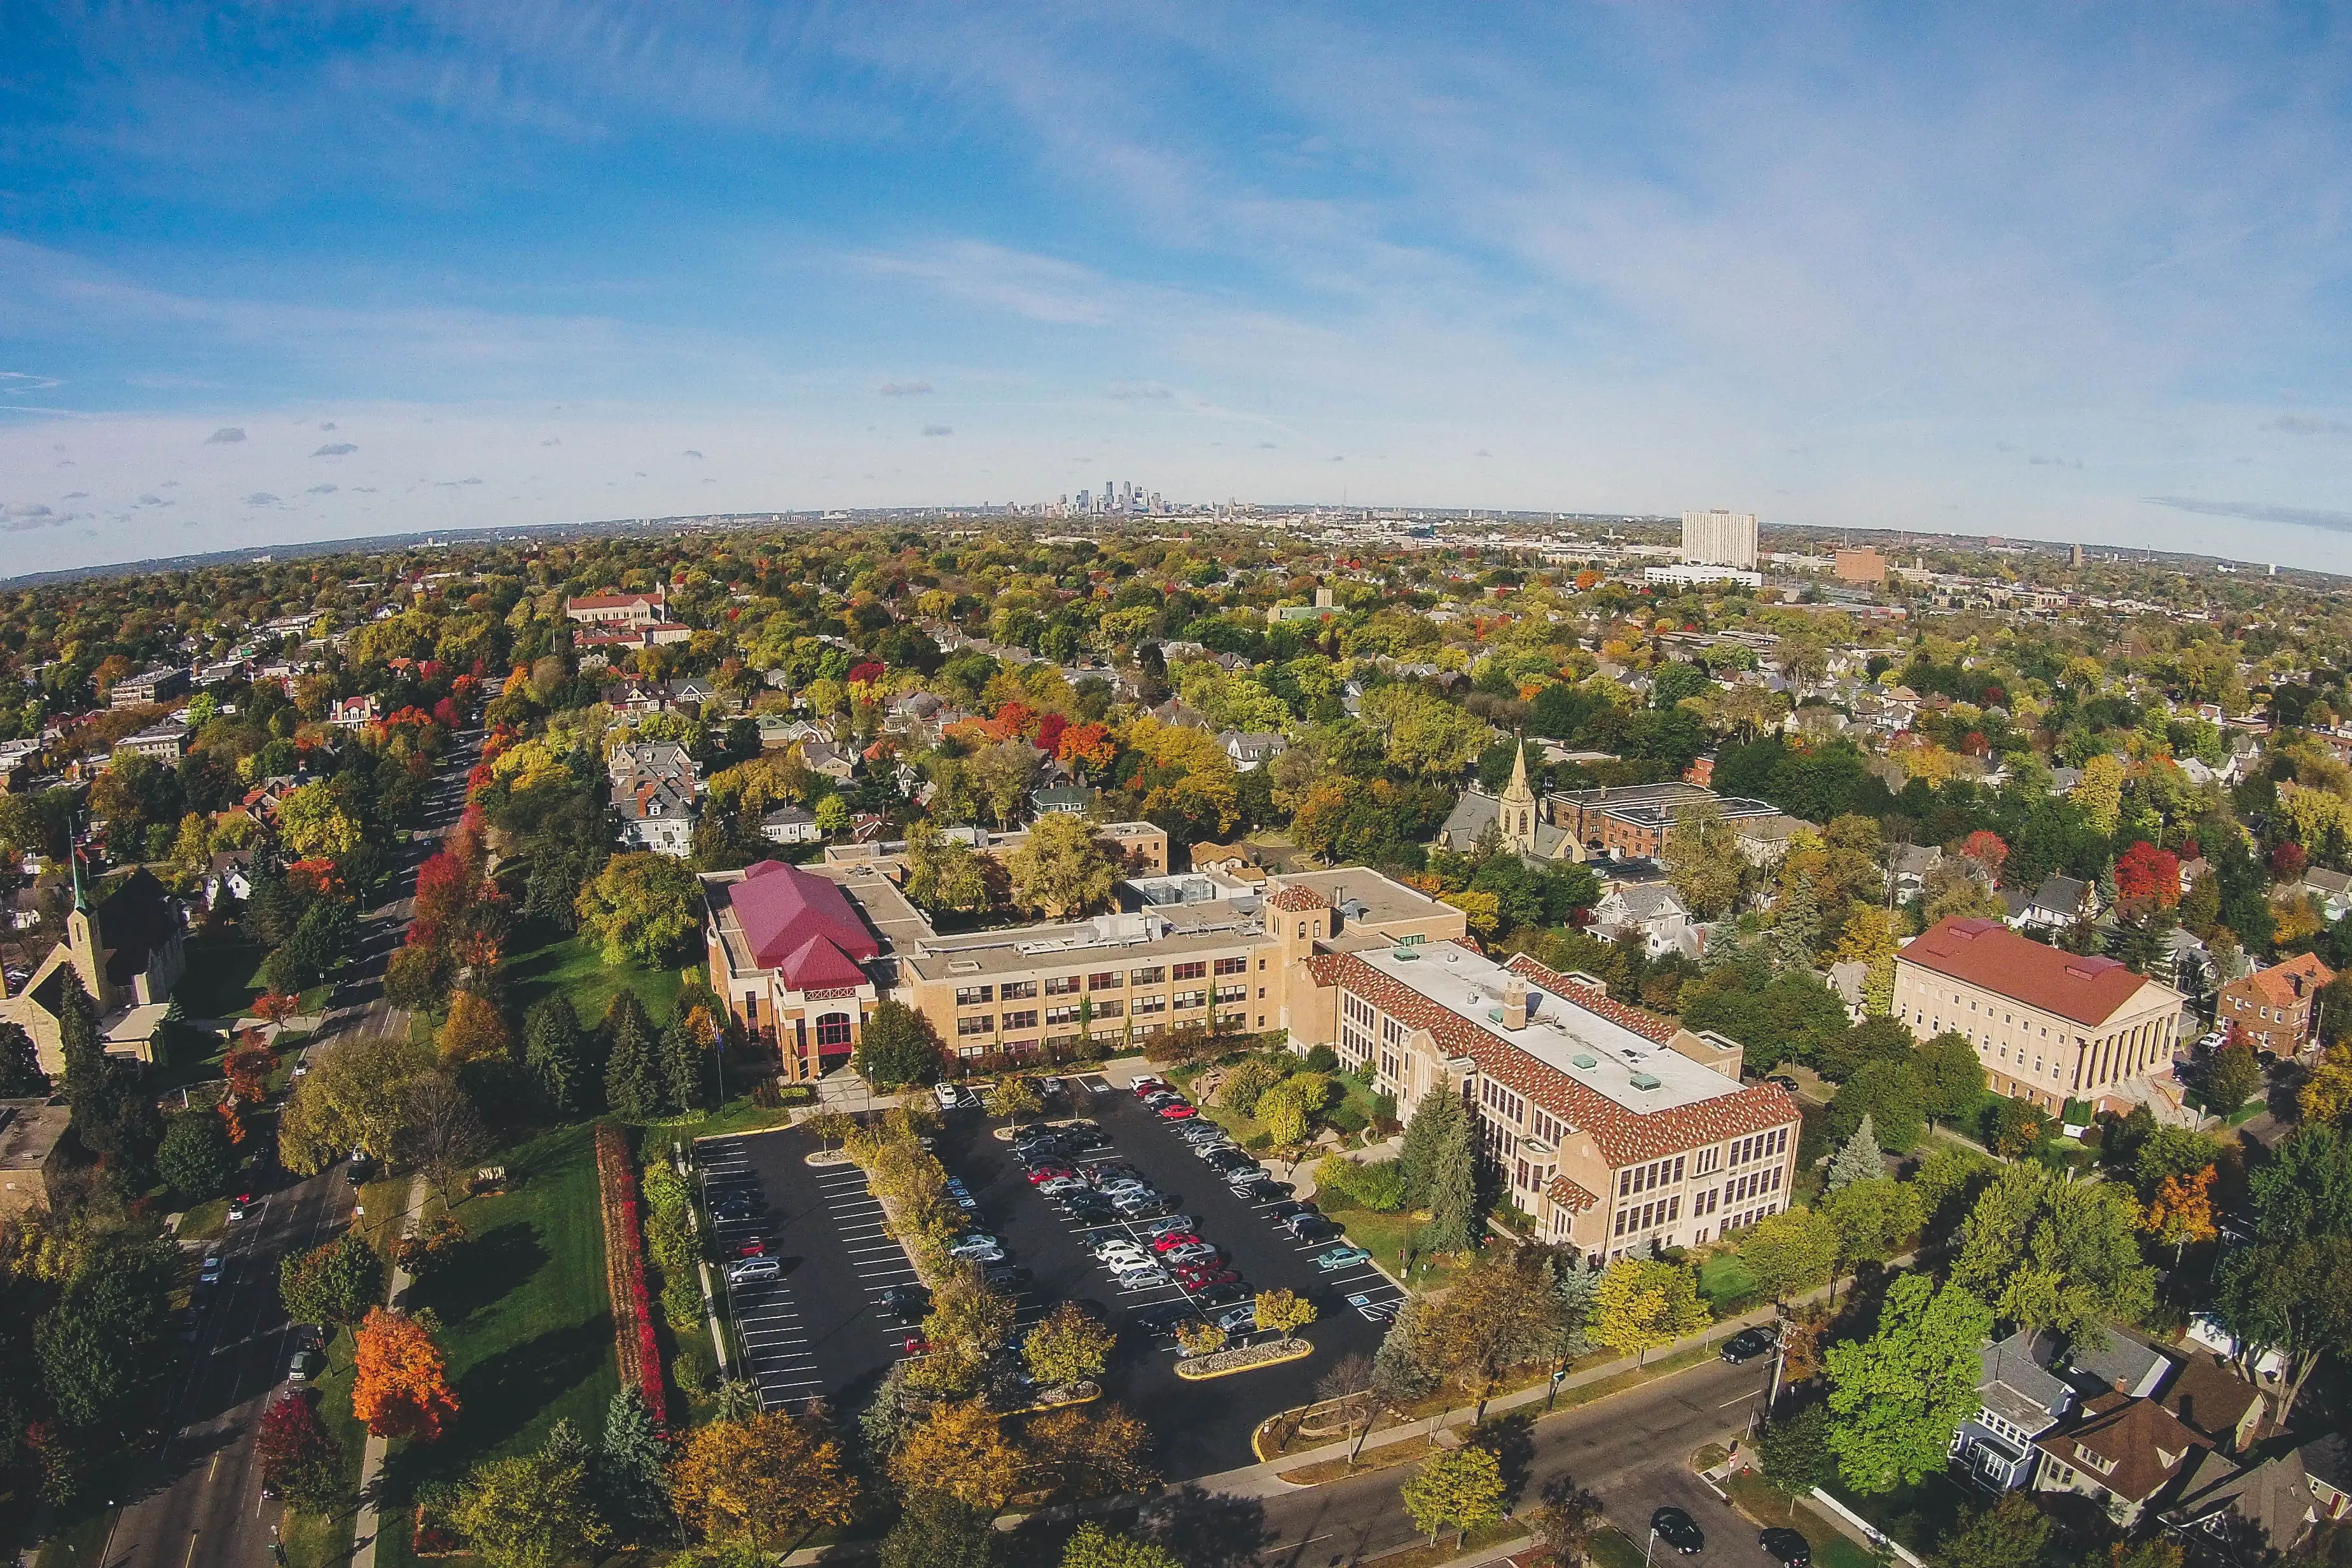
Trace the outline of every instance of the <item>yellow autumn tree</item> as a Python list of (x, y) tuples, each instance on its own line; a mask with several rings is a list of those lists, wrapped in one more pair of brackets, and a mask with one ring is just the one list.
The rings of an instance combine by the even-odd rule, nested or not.
[(1001, 1511), (1012, 1494), (1022, 1455), (1003, 1434), (1000, 1418), (976, 1399), (936, 1405), (924, 1421), (909, 1432), (889, 1461), (889, 1474), (903, 1490), (942, 1490), (990, 1516)]
[(694, 1430), (670, 1466), (671, 1499), (682, 1521), (709, 1542), (748, 1542), (756, 1551), (773, 1548), (817, 1528), (847, 1522), (856, 1496), (856, 1479), (843, 1464), (839, 1444), (815, 1418), (776, 1410), (740, 1420), (713, 1422)]

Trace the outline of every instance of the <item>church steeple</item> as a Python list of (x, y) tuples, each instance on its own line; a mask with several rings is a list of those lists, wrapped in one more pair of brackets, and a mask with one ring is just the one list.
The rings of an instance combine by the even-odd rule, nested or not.
[(1498, 800), (1498, 823), (1503, 841), (1523, 853), (1534, 853), (1538, 802), (1527, 777), (1524, 739), (1515, 734), (1514, 767), (1511, 777)]

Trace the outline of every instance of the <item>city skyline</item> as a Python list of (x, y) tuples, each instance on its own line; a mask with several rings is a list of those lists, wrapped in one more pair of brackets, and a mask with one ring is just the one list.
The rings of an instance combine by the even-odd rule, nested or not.
[(2288, 8), (2166, 11), (1497, 8), (1467, 20), (1391, 7), (1328, 13), (900, 9), (794, 12), (425, 5), (310, 16), (236, 7), (33, 8), (12, 24), (26, 67), (0, 100), (0, 575), (289, 541), (633, 516), (1097, 498), (1106, 476), (1180, 502), (1263, 499), (1654, 515), (1725, 505), (1781, 528), (1884, 528), (2134, 545), (2352, 570), (2352, 390), (2346, 387), (2346, 58), (2340, 22)]

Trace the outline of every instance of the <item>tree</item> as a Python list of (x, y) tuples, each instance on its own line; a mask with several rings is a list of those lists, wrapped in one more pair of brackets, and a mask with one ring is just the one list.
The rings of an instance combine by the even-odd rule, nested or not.
[(990, 1115), (1008, 1121), (1017, 1126), (1024, 1117), (1034, 1115), (1044, 1108), (1033, 1080), (1021, 1075), (1008, 1074), (995, 1084), (987, 1098), (987, 1111)]
[(901, 1513), (881, 1542), (878, 1551), (880, 1568), (990, 1568), (994, 1532), (985, 1516), (953, 1496), (932, 1489), (909, 1492), (904, 1499)]
[(1159, 1479), (1147, 1461), (1153, 1443), (1152, 1431), (1122, 1406), (1115, 1404), (1098, 1406), (1066, 1406), (1032, 1418), (1024, 1435), (1039, 1466), (1054, 1478), (1054, 1491), (1066, 1499), (1141, 1490)]
[(575, 907), (583, 930), (601, 944), (605, 962), (616, 965), (632, 960), (664, 967), (685, 956), (701, 929), (700, 883), (683, 861), (648, 852), (615, 854), (578, 895)]
[(1709, 1320), (1707, 1307), (1697, 1296), (1695, 1274), (1685, 1266), (1657, 1260), (1623, 1258), (1609, 1264), (1593, 1292), (1588, 1336), (1619, 1353), (1636, 1354), (1637, 1365), (1649, 1349), (1662, 1347), (1705, 1326)]
[(106, 1055), (100, 1040), (95, 1007), (71, 965), (58, 969), (58, 1016), (63, 1070), (63, 1087), (70, 1106), (72, 1127), (86, 1148), (121, 1167), (133, 1186), (143, 1186), (163, 1131), (152, 1095), (141, 1092), (123, 1069)]
[(264, 1486), (313, 1511), (325, 1511), (340, 1500), (344, 1490), (341, 1449), (306, 1390), (289, 1390), (268, 1407), (256, 1431), (255, 1450)]
[(459, 1402), (448, 1382), (443, 1355), (424, 1325), (405, 1315), (377, 1308), (370, 1312), (357, 1331), (354, 1350), (353, 1415), (375, 1436), (426, 1442), (436, 1440), (459, 1412)]
[(857, 1071), (877, 1090), (887, 1091), (908, 1085), (927, 1086), (938, 1081), (947, 1053), (928, 1017), (898, 1001), (883, 999), (861, 1029), (856, 1058)]
[(1839, 1233), (1825, 1217), (1812, 1209), (1796, 1208), (1766, 1217), (1747, 1230), (1738, 1240), (1738, 1259), (1756, 1280), (1760, 1290), (1777, 1303), (1832, 1281), (1841, 1248)]
[(1433, 1546), (1444, 1530), (1454, 1528), (1460, 1542), (1471, 1531), (1500, 1520), (1505, 1487), (1496, 1456), (1485, 1448), (1467, 1445), (1433, 1455), (1401, 1489), (1403, 1503), (1417, 1530), (1426, 1532)]
[(1020, 1465), (1020, 1453), (1003, 1435), (999, 1417), (975, 1400), (940, 1403), (908, 1434), (889, 1460), (889, 1473), (902, 1489), (928, 1488), (943, 1490), (992, 1517), (1013, 1491)]
[(1409, 1310), (1415, 1320), (1408, 1337), (1422, 1365), (1483, 1403), (1509, 1367), (1556, 1357), (1570, 1324), (1568, 1302), (1558, 1289), (1554, 1255), (1540, 1249), (1521, 1249), (1489, 1257), (1441, 1295), (1417, 1299)]
[(298, 1081), (278, 1124), (279, 1155), (288, 1168), (304, 1176), (317, 1173), (356, 1148), (376, 1160), (392, 1158), (407, 1116), (410, 1083), (431, 1068), (431, 1050), (404, 1040), (345, 1038), (310, 1055), (310, 1071)]
[(1840, 1147), (1826, 1174), (1825, 1185), (1828, 1191), (1835, 1192), (1853, 1183), (1884, 1176), (1885, 1168), (1872, 1115), (1865, 1111), (1853, 1133)]
[(290, 1253), (280, 1260), (279, 1290), (289, 1317), (295, 1322), (344, 1326), (359, 1322), (382, 1302), (386, 1281), (381, 1259), (358, 1230), (348, 1230), (334, 1240), (306, 1252)]
[(1993, 1312), (1959, 1284), (1938, 1288), (1926, 1275), (1906, 1274), (1886, 1293), (1877, 1328), (1869, 1339), (1840, 1342), (1826, 1355), (1832, 1426), (1829, 1441), (1845, 1481), (1858, 1491), (1874, 1495), (1942, 1471), (1957, 1425), (1978, 1409), (1979, 1347), (1992, 1328)]
[(1024, 907), (1058, 917), (1093, 908), (1107, 900), (1118, 879), (1118, 869), (1097, 842), (1091, 826), (1084, 819), (1056, 811), (1044, 815), (1031, 827), (1026, 841), (1006, 859), (1013, 901)]
[(2231, 1251), (2222, 1266), (2216, 1293), (2217, 1313), (2241, 1343), (2249, 1363), (2266, 1351), (2276, 1351), (2287, 1363), (2279, 1406), (2283, 1416), (2291, 1416), (2301, 1389), (2322, 1361), (2352, 1347), (2352, 1239), (2337, 1234), (2312, 1238), (2263, 1238), (2251, 1247)]
[(1097, 1522), (1083, 1523), (1068, 1540), (1060, 1561), (1060, 1568), (1182, 1568), (1182, 1560), (1162, 1547), (1108, 1529)]
[(987, 881), (977, 852), (961, 839), (948, 839), (927, 817), (910, 824), (908, 832), (908, 897), (928, 909), (962, 911), (984, 909), (990, 901)]
[(443, 1061), (452, 1066), (505, 1059), (511, 1049), (511, 1037), (499, 1008), (487, 997), (467, 988), (453, 993), (446, 1019), (436, 1040)]
[(235, 1157), (226, 1124), (219, 1115), (210, 1111), (189, 1111), (170, 1116), (157, 1158), (158, 1172), (163, 1181), (186, 1202), (201, 1202), (225, 1194), (236, 1172)]
[(1838, 1090), (1832, 1101), (1829, 1121), (1832, 1128), (1851, 1128), (1865, 1114), (1871, 1118), (1879, 1145), (1890, 1153), (1903, 1153), (1915, 1145), (1925, 1134), (1925, 1092), (1916, 1068), (1910, 1061), (1875, 1061), (1864, 1063)]
[(0, 1099), (45, 1095), (49, 1092), (49, 1082), (40, 1065), (38, 1052), (27, 1031), (14, 1022), (0, 1022)]
[(642, 1530), (660, 1522), (668, 1512), (666, 1465), (667, 1445), (640, 1394), (634, 1388), (618, 1390), (608, 1403), (601, 1445), (595, 1458), (593, 1477), (611, 1511)]
[[(90, 1238), (80, 1243), (79, 1256), (54, 1304), (33, 1322), (31, 1363), (52, 1406), (70, 1427), (112, 1438), (123, 1436), (160, 1375), (171, 1364), (162, 1344), (169, 1292), (174, 1285), (173, 1260), (161, 1245)], [(21, 1365), (24, 1349), (19, 1327), (12, 1347)]]
[(660, 1038), (657, 1054), (666, 1106), (672, 1112), (682, 1113), (693, 1109), (709, 1080), (705, 1070), (705, 1040), (689, 1016), (681, 1014), (664, 1030)]
[(590, 1085), (585, 1044), (576, 1014), (567, 998), (556, 994), (534, 1005), (526, 1016), (524, 1032), (524, 1063), (542, 1103), (559, 1118), (572, 1119), (585, 1110)]
[(682, 1444), (671, 1468), (671, 1502), (688, 1527), (712, 1544), (741, 1539), (764, 1551), (822, 1526), (846, 1523), (857, 1493), (856, 1478), (844, 1465), (839, 1445), (814, 1415), (773, 1411), (738, 1420), (718, 1420), (695, 1429)]
[(1023, 1355), (1032, 1375), (1045, 1388), (1062, 1387), (1099, 1377), (1116, 1342), (1116, 1333), (1074, 1302), (1064, 1302), (1030, 1330), (1023, 1343)]
[(1922, 1107), (1929, 1120), (1958, 1124), (1979, 1105), (1987, 1087), (1988, 1076), (1968, 1036), (1947, 1030), (1919, 1046), (1913, 1062), (1922, 1092)]
[(1229, 1337), (1227, 1332), (1217, 1324), (1202, 1320), (1189, 1318), (1178, 1322), (1176, 1335), (1180, 1349), (1188, 1359), (1214, 1354), (1224, 1346)]
[(1311, 1302), (1286, 1289), (1262, 1291), (1255, 1299), (1255, 1323), (1258, 1329), (1289, 1337), (1298, 1329), (1315, 1321), (1317, 1311)]
[(1838, 1236), (1841, 1259), (1846, 1263), (1882, 1262), (1892, 1256), (1904, 1239), (1917, 1229), (1923, 1218), (1920, 1201), (1911, 1186), (1890, 1177), (1878, 1176), (1853, 1183), (1826, 1197), (1820, 1208)]
[(476, 1554), (493, 1568), (555, 1568), (586, 1558), (611, 1541), (612, 1531), (599, 1511), (597, 1480), (584, 1457), (554, 1445), (540, 1452), (487, 1460), (474, 1467), (463, 1484), (448, 1517)]
[(604, 1024), (606, 1040), (605, 1099), (614, 1113), (625, 1118), (644, 1122), (662, 1115), (666, 1109), (666, 1084), (650, 1022), (633, 992), (624, 989), (614, 998)]
[(363, 828), (341, 808), (331, 785), (324, 781), (313, 781), (289, 791), (278, 804), (278, 824), (280, 840), (295, 860), (323, 858), (341, 860), (359, 849), (363, 840)]
[(457, 1078), (443, 1070), (418, 1073), (406, 1086), (403, 1121), (394, 1147), (404, 1159), (427, 1175), (446, 1203), (451, 1202), (478, 1163), (494, 1145), (477, 1108)]
[(2001, 1318), (2029, 1328), (2055, 1328), (2078, 1343), (2103, 1344), (2109, 1320), (2137, 1321), (2154, 1307), (2154, 1272), (2141, 1261), (2137, 1206), (2126, 1192), (2108, 1183), (2066, 1181), (2040, 1165), (2018, 1164), (2004, 1167), (1976, 1201), (1962, 1229), (1951, 1279), (1989, 1302)]
[(2250, 1042), (2237, 1037), (2213, 1053), (2205, 1069), (2200, 1086), (2210, 1110), (2227, 1117), (2242, 1107), (2263, 1086), (2263, 1073)]
[(1571, 1487), (1564, 1479), (1548, 1487), (1538, 1506), (1526, 1518), (1538, 1553), (1549, 1568), (1581, 1568), (1588, 1561), (1591, 1540), (1604, 1522), (1604, 1508), (1599, 1496), (1588, 1490)]
[(1991, 1507), (1966, 1511), (1951, 1531), (1938, 1542), (1936, 1557), (1942, 1568), (2036, 1568), (2048, 1546), (2052, 1527), (2050, 1517), (2021, 1490), (2004, 1493)]
[(2216, 1167), (2209, 1165), (2189, 1176), (2165, 1176), (2159, 1183), (2144, 1218), (2144, 1228), (2161, 1243), (2175, 1246), (2177, 1261), (2189, 1241), (2210, 1241), (2217, 1235), (2209, 1192), (2216, 1175)]
[(2331, 1125), (2303, 1127), (2281, 1143), (2271, 1160), (2252, 1171), (2249, 1180), (2259, 1239), (2285, 1240), (2304, 1237), (2352, 1235), (2352, 1134)]
[(1738, 848), (1736, 832), (1718, 807), (1709, 800), (1682, 806), (1664, 839), (1661, 853), (1672, 883), (1695, 915), (1712, 920), (1728, 912), (1738, 894), (1741, 868), (1747, 863)]
[[(1459, 1093), (1444, 1085), (1424, 1095), (1406, 1129), (1400, 1155), (1406, 1208), (1433, 1208), (1440, 1189), (1458, 1193), (1465, 1169), (1475, 1171), (1474, 1133)], [(1454, 1250), (1467, 1243), (1466, 1234), (1453, 1247), (1440, 1247), (1437, 1250)]]
[(1764, 1481), (1790, 1500), (1790, 1516), (1793, 1518), (1794, 1500), (1837, 1479), (1838, 1464), (1831, 1447), (1832, 1424), (1828, 1408), (1821, 1403), (1811, 1403), (1766, 1427), (1757, 1444)]

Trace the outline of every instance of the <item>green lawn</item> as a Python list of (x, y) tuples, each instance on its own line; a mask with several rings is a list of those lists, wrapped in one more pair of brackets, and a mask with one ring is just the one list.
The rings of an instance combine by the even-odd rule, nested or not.
[(599, 1021), (611, 999), (624, 988), (634, 990), (649, 1017), (659, 1026), (673, 1013), (684, 982), (677, 969), (655, 969), (635, 963), (608, 965), (597, 945), (577, 935), (553, 940), (511, 956), (504, 964), (504, 974), (513, 986), (518, 1017), (547, 995), (564, 994), (584, 1025)]
[[(479, 1458), (535, 1448), (557, 1418), (569, 1418), (592, 1444), (601, 1437), (605, 1406), (619, 1386), (604, 1271), (602, 1226), (591, 1126), (581, 1124), (545, 1134), (499, 1155), (514, 1188), (506, 1194), (466, 1200), (456, 1210), (473, 1238), (463, 1261), (415, 1288), (415, 1302), (436, 1312), (462, 1414), (441, 1442), (431, 1447), (405, 1446), (394, 1451), (386, 1474), (387, 1511), (401, 1508), (425, 1480), (457, 1480)], [(413, 1561), (409, 1531), (388, 1519), (379, 1544), (378, 1563), (395, 1568)]]
[(1747, 1266), (1732, 1252), (1718, 1252), (1707, 1258), (1699, 1269), (1698, 1286), (1718, 1320), (1754, 1304), (1759, 1285)]
[(1812, 1547), (1814, 1563), (1821, 1568), (1879, 1568), (1879, 1558), (1840, 1530), (1807, 1501), (1790, 1500), (1749, 1472), (1732, 1477), (1727, 1489), (1736, 1508), (1760, 1524), (1795, 1528)]

